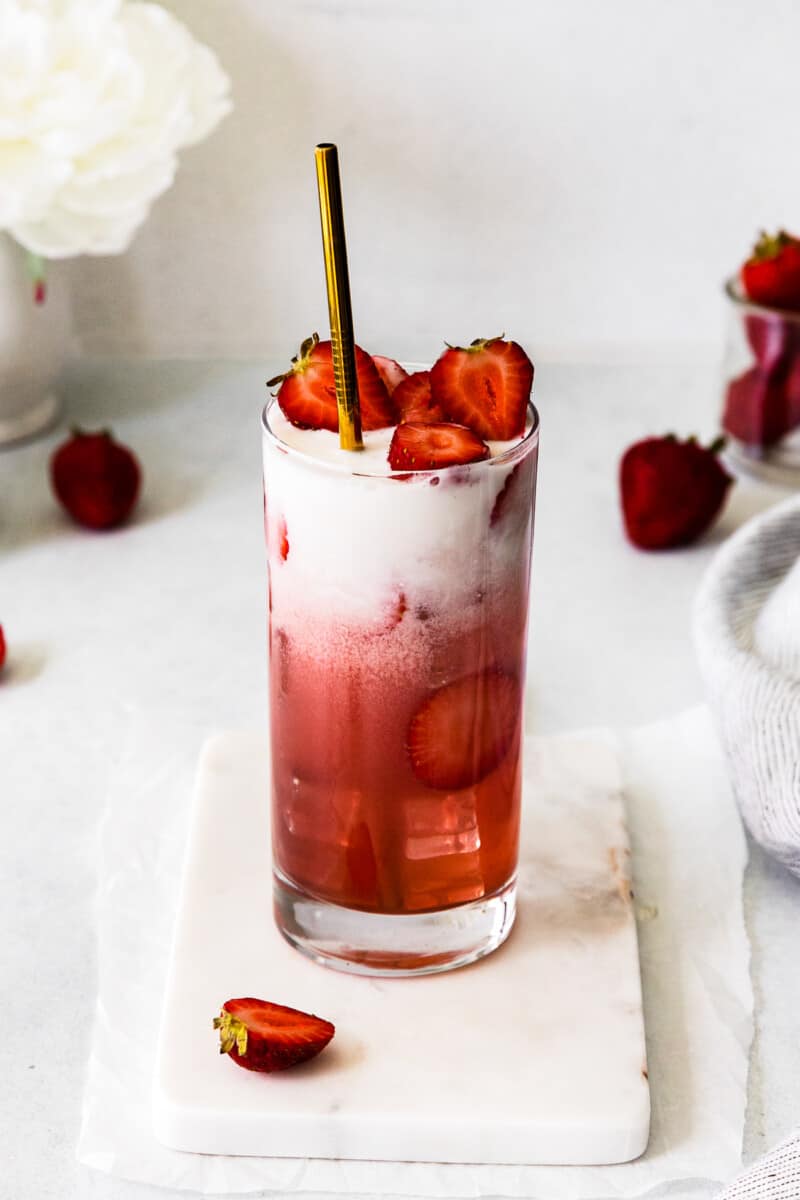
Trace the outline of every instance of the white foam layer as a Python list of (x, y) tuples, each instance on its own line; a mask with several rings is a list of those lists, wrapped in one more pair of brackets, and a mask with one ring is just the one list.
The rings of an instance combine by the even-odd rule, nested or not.
[[(277, 403), (273, 402), (269, 410), (269, 425), (277, 439), (289, 447), (318, 461), (340, 468), (348, 473), (386, 476), (392, 473), (387, 457), (395, 426), (372, 431), (365, 431), (363, 435), (364, 449), (358, 452), (341, 450), (338, 432), (326, 430), (300, 429), (291, 424), (284, 415)], [(499, 457), (523, 440), (516, 438), (505, 441), (488, 441), (492, 458)], [(530, 421), (526, 427), (526, 434), (530, 427)]]
[[(504, 575), (517, 569), (528, 536), (524, 521), (505, 520), (490, 526), (493, 506), (520, 456), (499, 457), (517, 442), (496, 444), (494, 458), (479, 463), (393, 478), (386, 457), (393, 429), (366, 433), (364, 452), (341, 451), (335, 432), (294, 429), (273, 404), (269, 423), (275, 437), (264, 437), (264, 470), (272, 603), (276, 620), (309, 629), (309, 618), (327, 622), (337, 616), (369, 626), (384, 619), (401, 594), (408, 605), (432, 606), (436, 611), (465, 612), (491, 589), (502, 588)], [(518, 500), (524, 511), (531, 501), (521, 493)], [(535, 451), (535, 438), (527, 444)]]

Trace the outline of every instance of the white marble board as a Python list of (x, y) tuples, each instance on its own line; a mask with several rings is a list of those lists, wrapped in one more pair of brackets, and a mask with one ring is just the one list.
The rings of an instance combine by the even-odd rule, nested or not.
[[(175, 1149), (216, 1154), (517, 1164), (595, 1164), (628, 1161), (645, 1150), (650, 1114), (636, 934), (629, 883), (629, 851), (616, 755), (609, 746), (595, 740), (555, 739), (528, 743), (518, 922), (505, 946), (482, 962), (446, 974), (412, 979), (366, 979), (328, 970), (307, 960), (284, 942), (272, 924), (267, 807), (267, 750), (258, 736), (235, 732), (212, 738), (201, 757), (189, 848), (163, 1018), (154, 1091), (154, 1128), (159, 1139)], [(211, 1020), (227, 997), (254, 995), (320, 1014), (336, 1024), (336, 1038), (317, 1060), (291, 1071), (265, 1076), (244, 1071), (218, 1052)]]

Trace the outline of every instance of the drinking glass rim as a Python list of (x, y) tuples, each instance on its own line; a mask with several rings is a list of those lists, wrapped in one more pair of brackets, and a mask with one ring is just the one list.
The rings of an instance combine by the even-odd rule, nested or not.
[(278, 404), (277, 395), (272, 395), (262, 410), (261, 417), (262, 431), (279, 451), (303, 461), (318, 469), (361, 478), (382, 479), (408, 479), (410, 474), (421, 479), (435, 475), (440, 476), (450, 472), (476, 468), (491, 468), (520, 460), (538, 444), (540, 421), (538, 411), (530, 399), (527, 403), (527, 415), (531, 422), (520, 440), (499, 455), (467, 464), (457, 464), (421, 471), (394, 470), (389, 472), (361, 471), (350, 470), (344, 460), (340, 463), (317, 458), (281, 440), (269, 424), (270, 411)]
[(733, 275), (724, 282), (724, 290), (728, 298), (740, 309), (764, 317), (779, 319), (793, 323), (800, 324), (800, 312), (759, 304), (746, 297), (741, 290), (741, 284), (737, 275)]

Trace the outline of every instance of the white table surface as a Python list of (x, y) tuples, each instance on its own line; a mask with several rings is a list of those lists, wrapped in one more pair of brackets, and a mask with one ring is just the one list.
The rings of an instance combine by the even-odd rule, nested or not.
[[(266, 705), (264, 596), (259, 428), (265, 381), (279, 363), (76, 363), (65, 380), (66, 423), (110, 427), (136, 450), (145, 468), (145, 487), (135, 523), (123, 531), (98, 536), (73, 528), (54, 505), (47, 481), (47, 459), (64, 428), (28, 446), (0, 452), (0, 618), (9, 642), (9, 663), (0, 687), (0, 884), (4, 922), (0, 966), (5, 1033), (0, 1045), (0, 1197), (68, 1200), (81, 1191), (82, 1172), (73, 1157), (94, 1003), (93, 896), (96, 828), (127, 720), (135, 711), (153, 711), (169, 728), (190, 779), (194, 756), (208, 731), (255, 724)], [(589, 725), (631, 726), (677, 712), (702, 696), (689, 633), (691, 600), (700, 574), (722, 538), (750, 515), (786, 493), (742, 480), (717, 528), (696, 548), (656, 556), (637, 552), (623, 540), (615, 472), (625, 445), (651, 432), (710, 432), (715, 404), (714, 371), (673, 365), (640, 367), (543, 366), (536, 377), (543, 429), (533, 584), (530, 723), (541, 733)], [(754, 849), (745, 886), (757, 1009), (745, 1146), (751, 1159), (800, 1121), (800, 975), (796, 952), (800, 884)]]

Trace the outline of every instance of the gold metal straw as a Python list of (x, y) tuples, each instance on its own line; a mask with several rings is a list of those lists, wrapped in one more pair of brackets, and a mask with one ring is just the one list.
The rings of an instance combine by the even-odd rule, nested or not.
[(355, 360), (355, 351), (344, 223), (337, 147), (331, 143), (316, 146), (315, 155), (331, 334), (333, 366), (339, 419), (340, 446), (347, 450), (363, 449), (360, 411)]

